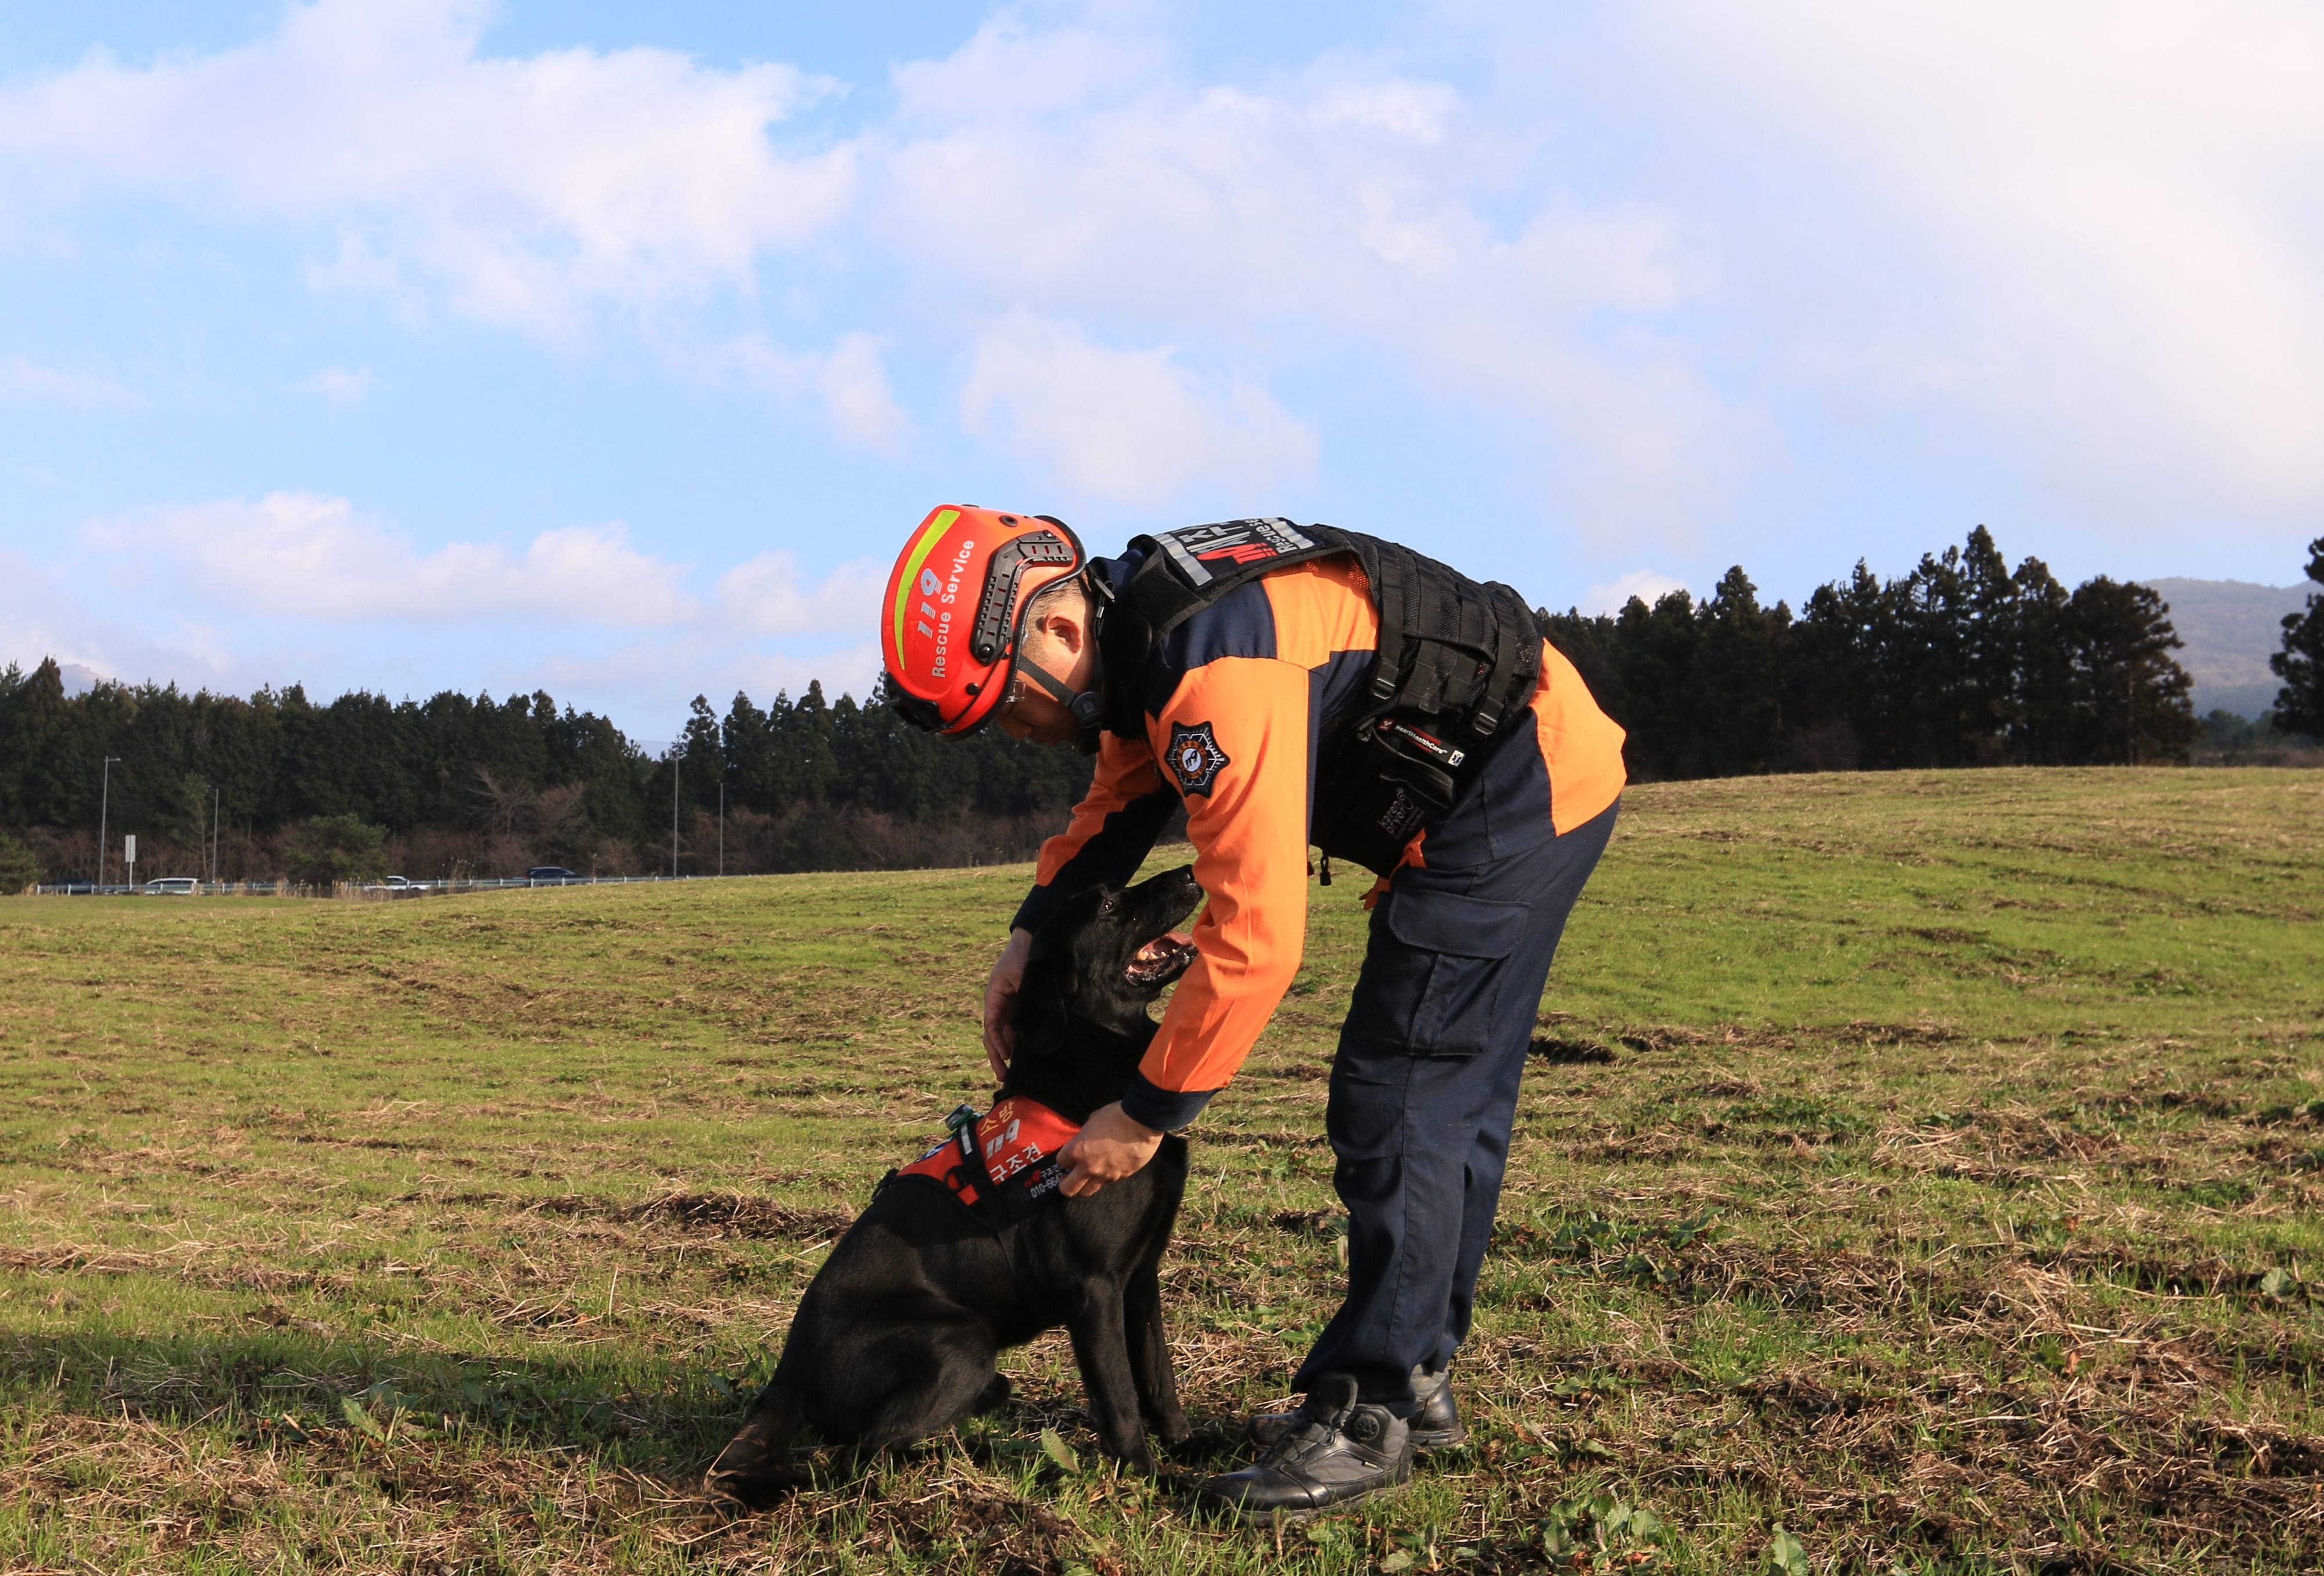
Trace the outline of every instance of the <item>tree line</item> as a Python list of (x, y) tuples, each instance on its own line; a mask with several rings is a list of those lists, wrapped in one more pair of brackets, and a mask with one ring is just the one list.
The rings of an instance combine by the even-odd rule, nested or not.
[(1593, 618), (1575, 612), (1547, 617), (1551, 640), (1572, 659), (1605, 709), (1629, 732), (1627, 756), (1633, 777), (1646, 780), (1797, 770), (2184, 761), (2200, 730), (2190, 702), (2190, 678), (2170, 653), (2181, 646), (2160, 596), (2147, 586), (2098, 576), (2068, 592), (2039, 558), (2026, 558), (2013, 570), (1982, 525), (1961, 546), (1923, 557), (1908, 575), (1883, 581), (1860, 562), (1850, 577), (1817, 587), (1796, 615), (1784, 602), (1766, 608), (1742, 567), (1732, 567), (1700, 604), (1683, 590)]
[[(68, 697), (55, 661), (0, 670), (0, 887), (37, 865), (51, 877), (96, 873), (97, 826), (141, 834), (141, 873), (316, 879), (398, 870), (411, 876), (510, 875), (543, 862), (600, 873), (761, 871), (966, 864), (1028, 857), (1088, 785), (1089, 761), (1071, 751), (1016, 743), (991, 728), (964, 741), (937, 740), (904, 724), (882, 696), (827, 702), (819, 682), (761, 706), (738, 693), (723, 715), (697, 696), (676, 745), (651, 757), (603, 716), (558, 706), (545, 692), (496, 700), (447, 691), (418, 703), (357, 691), (318, 704), (297, 686), (243, 697), (107, 683)], [(1637, 780), (1797, 770), (2184, 761), (2199, 733), (2166, 606), (2150, 588), (2098, 576), (2068, 591), (2036, 558), (2010, 567), (1983, 526), (1887, 581), (1866, 568), (1815, 589), (1800, 612), (1765, 606), (1739, 566), (1699, 603), (1683, 590), (1602, 616), (1543, 613), (1550, 634), (1628, 734), (1627, 763)], [(2324, 734), (2324, 594), (2285, 622), (2275, 730)], [(2317, 540), (2307, 573), (2324, 583), (2324, 538)]]
[(1089, 763), (1074, 754), (1017, 743), (991, 729), (959, 745), (919, 733), (881, 699), (827, 701), (818, 682), (763, 706), (738, 693), (723, 718), (697, 696), (678, 745), (651, 757), (603, 716), (558, 705), (544, 692), (497, 700), (447, 692), (415, 703), (358, 691), (319, 704), (297, 686), (244, 697), (106, 683), (69, 697), (54, 660), (34, 668), (0, 669), (0, 835), (14, 827), (50, 878), (95, 875), (101, 818), (117, 872), (122, 833), (140, 834), (140, 875), (209, 874), (234, 880), (402, 873), (416, 876), (509, 875), (548, 862), (590, 873), (708, 872), (721, 866), (735, 872), (973, 863), (1028, 857), (1088, 784)]

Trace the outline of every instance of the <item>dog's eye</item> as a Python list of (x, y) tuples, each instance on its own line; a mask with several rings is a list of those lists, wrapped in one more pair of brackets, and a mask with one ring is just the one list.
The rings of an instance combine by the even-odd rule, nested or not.
[(1110, 892), (1102, 898), (1097, 910), (1100, 915), (1111, 915), (1119, 906), (1119, 895)]

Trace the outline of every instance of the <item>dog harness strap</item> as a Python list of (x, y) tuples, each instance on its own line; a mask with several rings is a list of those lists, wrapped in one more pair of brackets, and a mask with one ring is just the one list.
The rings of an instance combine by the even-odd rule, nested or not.
[(963, 1122), (954, 1133), (896, 1174), (900, 1176), (921, 1176), (945, 1186), (981, 1225), (996, 1230), (1022, 1218), (1057, 1192), (1065, 1173), (1055, 1157), (1081, 1129), (1051, 1108), (1024, 1096), (1004, 1097), (979, 1120)]

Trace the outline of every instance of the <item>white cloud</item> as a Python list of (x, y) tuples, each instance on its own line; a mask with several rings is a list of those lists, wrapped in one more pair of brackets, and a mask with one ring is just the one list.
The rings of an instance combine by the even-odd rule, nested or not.
[(0, 547), (0, 666), (13, 663), (29, 670), (44, 658), (54, 657), (61, 662), (91, 662), (99, 656), (99, 645), (91, 643), (88, 609), (42, 567), (19, 552)]
[(696, 606), (679, 584), (684, 569), (632, 548), (621, 522), (541, 530), (520, 553), (493, 543), (453, 542), (429, 553), (359, 512), (345, 498), (279, 491), (254, 502), (237, 499), (155, 510), (84, 526), (80, 539), (169, 585), (188, 615), (214, 609), (229, 615), (265, 614), (336, 623), (373, 622), (447, 623), (484, 619), (660, 627), (690, 617)]
[[(826, 142), (790, 129), (827, 86), (786, 65), (716, 68), (653, 48), (490, 55), (475, 0), (319, 0), (242, 47), (130, 65), (106, 56), (0, 88), (0, 207), (43, 207), (124, 190), (289, 228), (309, 248), (313, 285), (378, 295), (412, 319), (446, 310), (570, 340), (609, 314), (633, 313), (680, 371), (765, 391), (817, 411), (841, 442), (894, 456), (912, 433), (887, 364), (956, 364), (959, 413), (972, 434), (1090, 496), (1154, 505), (1198, 486), (1248, 493), (1310, 476), (1323, 454), (1314, 418), (1277, 398), (1296, 373), (1342, 366), (1465, 411), (1549, 498), (1546, 520), (1674, 562), (1771, 468), (1930, 469), (1997, 454), (2044, 502), (2086, 521), (2276, 531), (2324, 508), (2324, 13), (2297, 0), (2245, 0), (2197, 13), (2157, 0), (2061, 0), (2047, 5), (1656, 0), (1617, 11), (1489, 3), (1425, 10), (1430, 54), (1322, 50), (1305, 68), (1203, 78), (1156, 7), (1002, 8), (951, 55), (896, 69), (892, 111)], [(16, 362), (0, 364), (0, 399), (103, 405), (118, 393)], [(792, 324), (689, 341), (690, 309), (708, 299)]]
[(805, 693), (809, 683), (820, 682), (827, 700), (835, 701), (843, 695), (852, 695), (861, 703), (875, 692), (882, 668), (881, 649), (875, 641), (821, 652), (812, 657), (799, 657), (779, 652), (746, 655), (729, 662), (732, 686), (752, 695), (761, 705), (780, 690), (795, 699)]
[(714, 382), (732, 382), (788, 400), (813, 399), (819, 402), (834, 435), (846, 444), (891, 456), (900, 453), (913, 426), (909, 417), (892, 394), (882, 359), (881, 341), (865, 333), (844, 334), (828, 351), (791, 351), (779, 346), (763, 334), (754, 333), (736, 337), (706, 354), (687, 358), (690, 372)]
[[(1185, 82), (1150, 38), (1084, 30), (1036, 31), (1005, 15), (949, 59), (898, 72), (899, 140), (867, 163), (867, 220), (961, 316), (1012, 312), (1083, 323), (1104, 341), (1171, 345), (1256, 394), (1254, 366), (1323, 351), (1389, 361), (1388, 376), (1482, 411), (1558, 501), (1556, 513), (1605, 537), (1684, 539), (1747, 472), (1759, 419), (1713, 386), (1685, 342), (1653, 326), (1703, 300), (1711, 272), (1683, 250), (1672, 213), (1644, 200), (1583, 200), (1541, 178), (1536, 126), (1491, 125), (1449, 88), (1342, 54), (1261, 89)], [(1111, 496), (1154, 498), (1165, 485), (1123, 456), (1127, 441), (1106, 447), (1102, 474), (1082, 483)], [(1244, 447), (1191, 441), (1172, 475), (1220, 469), (1230, 483), (1250, 477)], [(1063, 455), (1074, 447), (1044, 429), (986, 421), (980, 429), (1024, 451)], [(992, 400), (981, 343), (965, 405), (973, 418)], [(1260, 406), (1239, 424), (1281, 430)]]
[(1731, 318), (1768, 351), (1773, 374), (1825, 392), (1849, 420), (1885, 414), (1920, 430), (1964, 421), (2078, 513), (2136, 526), (2238, 517), (2265, 530), (2324, 506), (2324, 11), (2288, 0), (2252, 0), (2196, 10), (2153, 0), (2064, 0), (2034, 7), (1992, 0), (1882, 5), (1665, 0), (1628, 13), (1626, 69), (1678, 160), (1700, 174), (1693, 211), (1724, 236)]
[(638, 308), (749, 281), (760, 251), (798, 244), (820, 230), (848, 198), (853, 158), (846, 149), (783, 157), (765, 133), (828, 88), (788, 65), (716, 69), (663, 49), (558, 50), (519, 60), (480, 55), (480, 36), (492, 7), (474, 0), (321, 0), (289, 8), (278, 29), (238, 48), (129, 66), (99, 51), (77, 66), (0, 91), (0, 167), (17, 196), (57, 198), (106, 187), (157, 191), (204, 209), (341, 229), (341, 278), (377, 287), (412, 271), (441, 284), (463, 315), (549, 336), (570, 335), (589, 301)]
[(90, 373), (66, 372), (37, 364), (17, 355), (0, 359), (0, 402), (40, 406), (60, 406), (83, 412), (101, 409), (131, 409), (140, 403), (134, 394), (112, 380)]
[[(90, 523), (76, 534), (97, 560), (42, 563), (0, 547), (0, 662), (31, 667), (48, 656), (134, 683), (165, 682), (234, 694), (302, 680), (318, 700), (351, 687), (392, 694), (553, 692), (559, 699), (615, 713), (633, 731), (668, 730), (696, 691), (724, 700), (741, 688), (765, 703), (779, 688), (797, 696), (819, 677), (828, 696), (871, 694), (880, 670), (877, 642), (866, 642), (885, 568), (870, 559), (842, 565), (819, 581), (802, 573), (788, 554), (766, 554), (727, 571), (705, 600), (676, 585), (681, 569), (629, 548), (618, 527), (541, 533), (522, 549), (462, 542), (425, 553), (341, 499), (279, 493)], [(401, 625), (405, 632), (366, 640), (360, 628)]]
[(67, 694), (78, 693), (100, 677), (130, 684), (174, 681), (188, 688), (221, 686), (252, 687), (281, 677), (237, 665), (235, 653), (198, 628), (163, 632), (143, 607), (124, 607), (118, 576), (60, 573), (20, 553), (0, 548), (0, 666), (14, 663), (29, 671), (44, 659), (54, 658), (64, 670)]
[[(1490, 125), (1450, 87), (1347, 54), (1259, 87), (1189, 80), (1168, 37), (1100, 7), (1089, 24), (1039, 28), (1004, 10), (949, 58), (898, 68), (894, 115), (825, 148), (783, 152), (768, 133), (824, 88), (788, 66), (715, 69), (660, 50), (558, 51), (514, 60), (482, 53), (483, 7), (470, 0), (318, 0), (244, 47), (131, 67), (104, 56), (0, 94), (0, 168), (20, 190), (147, 189), (206, 210), (286, 220), (321, 241), (310, 282), (383, 295), (407, 318), (427, 316), (439, 293), (467, 316), (571, 338), (605, 305), (661, 314), (717, 289), (748, 299), (772, 255), (815, 241), (899, 282), (873, 318), (918, 315), (911, 343), (940, 353), (973, 341), (961, 406), (968, 427), (1093, 496), (1157, 502), (1198, 483), (1231, 492), (1313, 473), (1317, 437), (1264, 386), (1286, 346), (1388, 355), (1435, 392), (1485, 409), (1565, 505), (1602, 530), (1679, 532), (1719, 503), (1748, 446), (1746, 429), (1678, 345), (1631, 330), (1700, 298), (1702, 270), (1680, 256), (1670, 216), (1646, 204), (1522, 198), (1536, 127)], [(844, 330), (825, 351), (785, 351), (761, 332), (698, 353), (660, 324), (672, 362), (816, 401), (841, 441), (895, 456), (909, 432), (871, 327)], [(1041, 345), (1065, 356), (1044, 388), (1016, 376)], [(807, 293), (844, 311), (822, 281)]]
[(366, 402), (376, 385), (376, 380), (368, 367), (352, 370), (336, 366), (327, 366), (290, 385), (291, 392), (311, 394), (322, 399), (333, 412), (360, 406)]
[(1650, 606), (1664, 595), (1687, 588), (1682, 581), (1656, 571), (1642, 569), (1630, 572), (1608, 582), (1592, 585), (1585, 591), (1577, 605), (1579, 611), (1589, 615), (1616, 615), (1634, 596)]
[(1318, 444), (1314, 431), (1288, 414), (1262, 389), (1242, 380), (1204, 377), (1179, 364), (1175, 349), (1119, 350), (1093, 342), (1077, 329), (1019, 310), (979, 335), (961, 397), (964, 421), (973, 432), (994, 437), (1053, 473), (1065, 487), (1096, 497), (1138, 503), (1162, 503), (1198, 479), (1227, 484), (1255, 496), (1279, 480), (1306, 475), (1314, 469)]
[(453, 541), (429, 551), (341, 497), (278, 491), (257, 500), (226, 499), (88, 522), (76, 535), (122, 576), (169, 593), (155, 607), (153, 622), (188, 627), (248, 618), (339, 624), (567, 624), (644, 631), (674, 631), (707, 641), (860, 632), (873, 626), (887, 564), (869, 558), (839, 564), (817, 582), (802, 572), (790, 551), (767, 551), (724, 572), (706, 599), (687, 588), (689, 567), (638, 549), (622, 522), (543, 530), (520, 549), (493, 542)]
[(832, 351), (822, 357), (814, 378), (833, 429), (844, 441), (890, 456), (899, 453), (912, 424), (892, 395), (881, 357), (880, 343), (870, 335), (859, 332), (843, 336)]
[(761, 554), (726, 572), (718, 581), (715, 599), (725, 624), (754, 637), (859, 631), (876, 627), (880, 598), (890, 566), (882, 560), (861, 559), (837, 566), (819, 585), (809, 586), (799, 574), (793, 554), (779, 550)]

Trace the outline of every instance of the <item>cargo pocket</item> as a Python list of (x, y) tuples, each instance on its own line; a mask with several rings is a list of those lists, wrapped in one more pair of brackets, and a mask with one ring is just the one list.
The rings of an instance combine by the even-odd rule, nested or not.
[(1525, 934), (1530, 906), (1437, 891), (1417, 885), (1393, 891), (1387, 899), (1386, 929), (1402, 954), (1387, 972), (1401, 988), (1391, 1009), (1404, 1022), (1403, 1044), (1413, 1055), (1436, 1056), (1471, 1055), (1487, 1049), (1499, 986), (1508, 961)]

